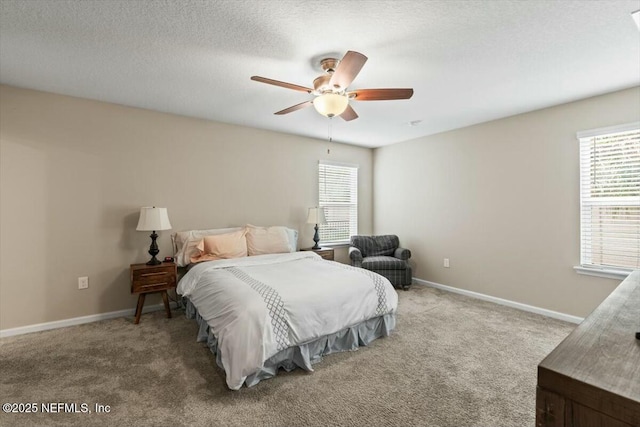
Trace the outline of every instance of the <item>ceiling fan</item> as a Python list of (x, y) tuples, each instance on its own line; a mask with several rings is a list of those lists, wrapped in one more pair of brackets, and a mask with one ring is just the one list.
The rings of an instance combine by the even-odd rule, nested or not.
[(252, 80), (316, 95), (314, 99), (300, 103), (275, 113), (277, 115), (287, 114), (312, 105), (321, 114), (328, 117), (340, 116), (346, 121), (354, 120), (359, 117), (349, 104), (349, 100), (362, 101), (390, 100), (409, 99), (413, 94), (413, 88), (393, 88), (346, 90), (356, 77), (367, 60), (366, 55), (353, 51), (348, 51), (341, 60), (333, 58), (326, 58), (320, 61), (320, 65), (325, 74), (318, 77), (313, 81), (313, 89), (306, 87), (258, 76), (251, 76)]

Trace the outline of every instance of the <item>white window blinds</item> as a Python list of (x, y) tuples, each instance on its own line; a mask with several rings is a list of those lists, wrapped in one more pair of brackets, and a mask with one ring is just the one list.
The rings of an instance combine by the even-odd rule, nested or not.
[(582, 267), (597, 268), (640, 269), (640, 122), (627, 125), (577, 133), (580, 144), (581, 260)]
[(320, 241), (324, 244), (349, 242), (351, 235), (357, 234), (358, 216), (358, 167), (354, 165), (349, 165), (330, 162), (320, 161), (318, 170), (319, 190), (319, 207), (324, 208), (326, 223), (319, 226)]

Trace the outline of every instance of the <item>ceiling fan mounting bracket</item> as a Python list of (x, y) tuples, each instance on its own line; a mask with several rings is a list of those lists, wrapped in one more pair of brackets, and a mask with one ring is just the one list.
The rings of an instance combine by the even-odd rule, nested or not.
[(340, 60), (339, 59), (331, 58), (325, 58), (320, 61), (320, 63), (321, 69), (325, 72), (329, 74), (333, 74), (338, 66), (340, 62)]

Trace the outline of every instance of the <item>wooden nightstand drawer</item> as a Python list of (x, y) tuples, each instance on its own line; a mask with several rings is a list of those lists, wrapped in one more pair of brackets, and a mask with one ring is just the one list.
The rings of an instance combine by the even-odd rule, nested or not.
[(131, 293), (150, 292), (171, 288), (176, 286), (176, 266), (172, 263), (164, 263), (157, 266), (149, 266), (145, 264), (135, 264), (131, 266)]
[(139, 282), (132, 282), (132, 293), (150, 292), (154, 292), (169, 289), (175, 287), (175, 282), (169, 279), (164, 281), (147, 283)]
[(332, 248), (331, 250), (327, 250), (317, 251), (315, 252), (323, 258), (323, 259), (330, 260), (334, 260), (334, 252)]
[(173, 277), (174, 274), (172, 270), (165, 269), (161, 270), (153, 269), (152, 271), (142, 270), (134, 270), (132, 279), (134, 282), (147, 283), (156, 283), (160, 282), (165, 281)]
[(335, 249), (331, 248), (322, 247), (318, 249), (308, 248), (302, 248), (301, 251), (312, 251), (319, 255), (324, 259), (333, 261), (334, 259), (334, 250)]
[(168, 319), (171, 318), (171, 313), (167, 290), (176, 286), (177, 280), (177, 268), (175, 263), (170, 262), (156, 265), (138, 264), (132, 264), (130, 267), (131, 293), (135, 293), (139, 294), (135, 317), (135, 324), (139, 323), (140, 318), (144, 304), (146, 294), (156, 292), (161, 292)]

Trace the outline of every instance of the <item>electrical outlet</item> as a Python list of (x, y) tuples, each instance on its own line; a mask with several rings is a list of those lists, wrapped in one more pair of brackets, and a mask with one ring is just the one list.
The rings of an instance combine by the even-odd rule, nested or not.
[(86, 276), (82, 277), (79, 277), (78, 280), (78, 289), (87, 289), (89, 286), (89, 278)]
[(449, 268), (450, 267), (449, 260), (448, 258), (444, 258), (444, 262), (443, 264), (445, 268)]

